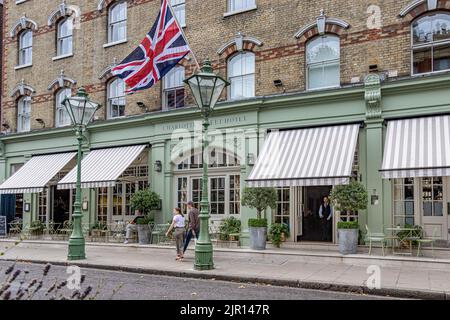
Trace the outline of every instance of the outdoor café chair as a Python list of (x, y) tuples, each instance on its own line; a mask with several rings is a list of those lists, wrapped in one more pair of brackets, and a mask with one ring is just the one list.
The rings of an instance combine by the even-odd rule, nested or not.
[(151, 243), (153, 244), (154, 237), (158, 238), (157, 239), (156, 244), (160, 243), (162, 238), (164, 241), (166, 237), (165, 234), (167, 231), (170, 225), (171, 224), (155, 224), (155, 225), (152, 231), (151, 232)]
[(422, 245), (423, 244), (430, 244), (432, 249), (432, 255), (433, 259), (435, 257), (434, 252), (434, 244), (437, 238), (438, 227), (434, 227), (433, 230), (432, 236), (430, 237), (424, 237), (424, 232), (423, 228), (421, 231), (421, 235), (420, 239), (415, 240), (418, 244), (417, 251), (417, 256), (419, 256), (421, 251)]
[(22, 220), (20, 219), (16, 219), (9, 223), (10, 227), (9, 232), (10, 237), (11, 236), (14, 234), (15, 235), (20, 235), (22, 231)]
[(372, 244), (373, 242), (377, 242), (381, 243), (382, 249), (382, 253), (384, 257), (385, 255), (385, 245), (387, 241), (385, 236), (384, 235), (384, 234), (380, 236), (373, 236), (367, 224), (366, 223), (365, 228), (367, 233), (366, 236), (366, 240), (369, 241), (369, 255), (371, 255), (372, 248)]

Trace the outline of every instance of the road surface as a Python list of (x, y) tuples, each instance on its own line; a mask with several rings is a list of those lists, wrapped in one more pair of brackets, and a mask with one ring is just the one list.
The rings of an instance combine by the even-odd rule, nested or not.
[[(22, 299), (70, 299), (75, 293), (75, 299), (88, 292), (85, 299), (106, 300), (227, 300), (328, 300), (344, 299), (349, 300), (388, 299), (381, 297), (335, 292), (263, 285), (212, 280), (204, 280), (132, 273), (91, 269), (69, 270), (63, 266), (51, 266), (46, 276), (42, 276), (46, 265), (39, 264), (19, 263), (0, 261), (0, 288), (11, 277), (20, 270), (16, 278), (11, 284), (10, 288), (1, 294), (3, 299), (6, 292), (10, 292), (10, 299), (14, 299), (18, 290), (22, 288), (19, 292), (24, 292), (30, 284), (34, 283), (27, 292), (23, 294)], [(8, 275), (5, 272), (13, 265), (14, 269)], [(77, 271), (83, 275), (80, 280)], [(42, 286), (38, 285), (42, 280)]]

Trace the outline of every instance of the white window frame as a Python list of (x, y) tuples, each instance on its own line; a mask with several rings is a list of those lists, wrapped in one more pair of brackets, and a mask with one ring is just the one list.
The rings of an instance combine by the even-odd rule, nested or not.
[[(224, 15), (227, 16), (253, 10), (257, 8), (256, 0), (231, 0), (227, 0), (227, 13)], [(243, 8), (236, 9), (238, 1), (240, 2), (244, 2), (247, 4), (242, 7)]]
[[(340, 77), (341, 75), (340, 68), (341, 48), (340, 39), (338, 36), (330, 34), (326, 34), (314, 38), (309, 41), (306, 45), (306, 52), (305, 56), (306, 62), (306, 84), (307, 90), (320, 90), (330, 88), (335, 88), (340, 87)], [(325, 60), (319, 62), (309, 63), (307, 57), (308, 53), (308, 49), (311, 43), (319, 39), (324, 39), (327, 38), (333, 38), (338, 40), (339, 48), (339, 57), (335, 59)], [(315, 67), (319, 66), (320, 67), (332, 66), (337, 64), (338, 68), (338, 84), (320, 87), (315, 87), (311, 88), (309, 79), (310, 69), (311, 67)]]
[[(182, 106), (178, 107), (181, 108), (185, 106), (185, 88), (183, 80), (185, 79), (185, 68), (182, 66), (176, 66), (170, 70), (168, 74), (163, 78), (163, 110), (170, 110), (177, 109), (177, 105), (176, 92), (183, 89), (183, 102)], [(168, 104), (168, 97), (167, 99), (168, 94), (174, 92), (175, 90), (175, 107), (169, 107)], [(182, 81), (179, 83), (172, 86), (170, 84), (176, 82), (176, 74), (174, 74), (178, 72), (182, 72)]]
[[(73, 54), (73, 18), (71, 17), (66, 17), (66, 18), (60, 21), (57, 26), (57, 57), (65, 56), (69, 56)], [(66, 52), (63, 51), (63, 44), (66, 40), (70, 40), (71, 46), (70, 44), (70, 48), (71, 49)], [(69, 32), (69, 33), (65, 35), (61, 35), (61, 31), (64, 24), (69, 24), (68, 28)]]
[[(115, 4), (109, 9), (108, 16), (108, 43), (109, 45), (122, 43), (127, 41), (127, 18), (128, 12), (127, 7), (127, 3), (126, 1), (122, 1)], [(115, 9), (120, 10), (121, 7), (125, 12), (125, 18), (121, 20), (115, 21), (113, 21), (112, 16), (113, 12)], [(122, 24), (124, 24), (125, 29), (125, 33), (124, 38), (117, 38), (117, 40), (114, 36), (116, 28)]]
[[(444, 40), (440, 40), (434, 41), (434, 39), (430, 42), (422, 44), (414, 44), (414, 24), (420, 20), (428, 18), (434, 15), (441, 14), (447, 14), (450, 18), (450, 13), (443, 11), (439, 11), (435, 12), (430, 13), (432, 14), (427, 14), (423, 15), (412, 21), (410, 26), (411, 34), (411, 75), (415, 76), (420, 75), (433, 74), (437, 73), (446, 72), (450, 70), (450, 68), (443, 70), (434, 71), (434, 48), (447, 45), (450, 45), (450, 39)], [(420, 73), (414, 73), (414, 51), (422, 49), (427, 49), (431, 49), (431, 71), (424, 72)]]
[[(229, 59), (227, 64), (228, 76), (228, 80), (230, 84), (228, 91), (228, 100), (236, 100), (250, 98), (255, 97), (256, 85), (256, 58), (254, 52), (244, 51), (236, 54)], [(254, 70), (247, 73), (243, 72), (235, 76), (232, 71), (232, 62), (237, 59), (241, 60), (240, 61), (241, 67), (241, 71), (246, 68), (242, 66), (246, 60), (245, 57), (251, 56), (253, 60)], [(242, 81), (242, 92), (244, 92), (245, 85), (248, 81), (252, 81), (252, 92), (250, 96), (237, 96), (233, 94), (232, 89), (233, 85), (233, 81), (238, 81)]]
[[(412, 178), (412, 183), (405, 183), (406, 179), (407, 180), (411, 178), (400, 178), (398, 179), (393, 179), (392, 184), (392, 201), (393, 205), (392, 210), (393, 215), (392, 218), (392, 224), (398, 224), (398, 220), (401, 220), (403, 224), (406, 224), (407, 220), (413, 218), (413, 224), (418, 224), (419, 219), (418, 218), (419, 213), (417, 211), (417, 186), (416, 179)], [(405, 187), (412, 187), (413, 199), (405, 199)], [(405, 207), (407, 202), (411, 206), (412, 204), (413, 215), (407, 215)], [(396, 199), (395, 193), (397, 188), (401, 188), (401, 197)], [(403, 208), (404, 213), (397, 212), (397, 203), (400, 203)]]
[[(67, 126), (71, 124), (71, 120), (69, 115), (65, 107), (62, 103), (65, 98), (70, 97), (71, 97), (71, 89), (66, 87), (63, 87), (56, 92), (55, 99), (55, 105), (56, 103), (55, 112), (55, 126), (58, 127), (62, 127)], [(62, 121), (62, 119), (64, 119), (67, 121)]]
[(27, 96), (23, 96), (18, 100), (17, 107), (17, 132), (29, 132), (31, 129), (31, 97)]
[[(125, 117), (126, 101), (125, 88), (125, 84), (123, 80), (119, 78), (113, 78), (108, 84), (108, 88), (107, 92), (108, 96), (107, 106), (108, 104), (107, 114), (107, 118), (110, 119)], [(113, 116), (113, 104), (114, 100), (121, 100), (119, 99), (123, 99), (124, 103), (124, 106), (123, 115)], [(117, 91), (117, 88), (116, 90), (112, 90), (112, 86), (120, 82), (123, 84), (124, 91), (122, 95), (113, 96), (112, 93), (113, 91)]]
[(182, 28), (186, 27), (186, 7), (185, 0), (171, 0), (171, 4), (173, 12), (178, 22)]
[[(33, 31), (30, 29), (28, 29), (24, 31), (19, 35), (19, 66), (28, 66), (32, 64), (33, 52)], [(30, 44), (25, 45), (24, 43), (24, 39), (26, 34), (30, 34), (31, 36)]]

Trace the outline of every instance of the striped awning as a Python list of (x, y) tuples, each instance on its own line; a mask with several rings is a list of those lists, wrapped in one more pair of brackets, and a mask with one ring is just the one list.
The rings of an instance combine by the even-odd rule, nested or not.
[(342, 125), (340, 126), (320, 127), (316, 128), (284, 131), (276, 131), (269, 134), (255, 165), (247, 181), (250, 187), (273, 187), (296, 186), (336, 185), (349, 183), (358, 137), (359, 125)]
[(382, 177), (387, 179), (394, 178), (419, 177), (440, 176), (450, 176), (450, 116), (441, 116), (427, 117), (411, 119), (395, 120), (388, 122), (384, 153), (384, 157), (381, 171)]
[(16, 172), (2, 184), (0, 186), (0, 194), (34, 193), (42, 192), (49, 181), (53, 178), (75, 157), (76, 153), (72, 152), (73, 153), (49, 154), (51, 155), (34, 156), (28, 161)]
[[(146, 147), (146, 145), (137, 145), (135, 146), (130, 146), (113, 148), (92, 150), (87, 156), (82, 159), (81, 166), (81, 188), (113, 187), (120, 176), (142, 152)], [(76, 183), (77, 167), (74, 167), (58, 184), (58, 189), (72, 189), (76, 188)]]

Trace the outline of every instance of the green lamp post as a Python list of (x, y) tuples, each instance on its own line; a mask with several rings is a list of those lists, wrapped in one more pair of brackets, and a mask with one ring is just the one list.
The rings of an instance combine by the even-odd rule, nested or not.
[(210, 270), (214, 268), (213, 257), (213, 250), (209, 232), (209, 219), (208, 180), (208, 166), (205, 160), (205, 152), (208, 148), (208, 140), (207, 135), (209, 124), (209, 118), (215, 106), (225, 87), (229, 85), (227, 81), (214, 73), (209, 59), (206, 59), (199, 73), (194, 74), (184, 81), (189, 85), (196, 102), (203, 116), (203, 151), (202, 156), (203, 170), (201, 208), (199, 217), (200, 219), (200, 232), (199, 237), (196, 243), (195, 252), (195, 259), (194, 268), (197, 270)]
[(72, 216), (73, 220), (73, 230), (69, 240), (68, 256), (68, 260), (78, 260), (85, 259), (85, 240), (83, 235), (81, 222), (82, 218), (81, 205), (81, 166), (82, 150), (83, 134), (87, 126), (92, 119), (95, 113), (100, 107), (100, 105), (90, 100), (84, 87), (81, 87), (75, 96), (64, 99), (62, 103), (65, 107), (69, 115), (75, 130), (78, 142), (77, 163), (77, 171), (76, 196), (74, 206), (74, 212)]

